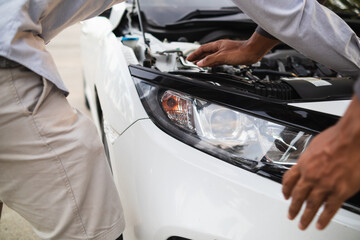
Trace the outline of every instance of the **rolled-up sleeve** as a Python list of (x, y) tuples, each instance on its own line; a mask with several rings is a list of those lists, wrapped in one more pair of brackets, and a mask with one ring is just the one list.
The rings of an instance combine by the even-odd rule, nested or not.
[[(339, 72), (353, 77), (358, 79), (360, 64), (360, 40), (349, 26), (339, 17), (329, 9), (321, 5), (315, 0), (259, 0), (255, 1), (241, 0), (233, 0), (233, 2), (267, 32), (312, 59), (330, 67)], [(359, 80), (355, 88), (357, 94), (360, 98)]]

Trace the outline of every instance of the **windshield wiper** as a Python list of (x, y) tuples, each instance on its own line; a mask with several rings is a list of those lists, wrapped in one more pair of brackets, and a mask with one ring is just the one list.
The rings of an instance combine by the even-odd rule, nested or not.
[(186, 20), (190, 20), (196, 18), (208, 18), (224, 16), (228, 15), (232, 15), (240, 13), (242, 13), (242, 11), (240, 9), (231, 7), (232, 8), (223, 8), (216, 10), (200, 10), (198, 9), (187, 14), (183, 17), (176, 21), (177, 22), (185, 21)]

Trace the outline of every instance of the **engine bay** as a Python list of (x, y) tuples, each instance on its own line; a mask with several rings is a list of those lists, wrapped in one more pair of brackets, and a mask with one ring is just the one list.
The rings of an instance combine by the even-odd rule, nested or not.
[[(173, 26), (165, 26), (160, 30), (164, 33), (169, 32), (169, 41), (164, 34), (160, 34), (144, 19), (137, 15), (132, 7), (124, 11), (119, 24), (113, 31), (122, 43), (127, 56), (129, 65), (134, 64), (166, 73), (202, 81), (217, 87), (235, 89), (243, 93), (290, 102), (335, 100), (336, 99), (350, 99), (353, 93), (354, 82), (351, 78), (342, 75), (327, 67), (308, 58), (285, 44), (280, 44), (256, 63), (250, 66), (244, 65), (233, 66), (229, 65), (201, 68), (193, 63), (186, 60), (187, 56), (197, 49), (210, 34), (212, 40), (230, 38), (218, 27), (212, 30), (194, 41), (190, 41), (188, 36), (174, 39), (170, 33), (173, 31)], [(251, 35), (253, 29), (244, 28), (238, 32), (238, 38), (233, 33), (230, 39), (237, 40), (243, 39), (244, 34)], [(180, 36), (182, 31), (187, 31), (191, 28), (196, 26), (196, 22), (191, 20), (192, 25), (180, 25), (176, 32)], [(241, 21), (246, 25), (253, 27), (254, 23), (245, 18)], [(202, 20), (200, 27), (204, 24)]]
[(174, 42), (161, 41), (152, 36), (147, 33), (148, 47), (140, 40), (140, 36), (136, 38), (130, 38), (122, 39), (123, 44), (129, 47), (134, 53), (139, 64), (145, 67), (160, 71), (162, 72), (199, 80), (218, 87), (235, 89), (242, 92), (268, 98), (277, 99), (285, 101), (307, 101), (339, 99), (350, 99), (353, 93), (353, 86), (354, 82), (350, 77), (343, 76), (321, 64), (311, 60), (293, 49), (277, 49), (269, 53), (260, 61), (252, 65), (236, 65), (238, 66), (225, 65), (201, 68), (193, 63), (186, 60), (186, 57), (200, 46), (198, 43)]

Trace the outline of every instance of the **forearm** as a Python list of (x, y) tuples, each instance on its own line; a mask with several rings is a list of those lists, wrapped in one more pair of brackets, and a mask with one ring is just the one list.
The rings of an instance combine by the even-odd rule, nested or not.
[(246, 41), (247, 43), (247, 49), (250, 49), (253, 53), (248, 55), (255, 56), (257, 58), (253, 60), (253, 62), (257, 62), (257, 61), (261, 60), (262, 57), (280, 42), (280, 41), (275, 38), (272, 38), (271, 35), (267, 36), (262, 34), (257, 31), (255, 31), (251, 37)]
[(292, 1), (280, 0), (261, 0), (255, 1), (233, 0), (241, 9), (266, 31), (278, 39), (301, 52), (312, 59), (330, 67), (339, 72), (352, 76), (358, 76), (360, 64), (359, 62), (360, 56), (360, 40), (347, 24), (333, 12), (322, 6), (314, 0), (296, 0)]

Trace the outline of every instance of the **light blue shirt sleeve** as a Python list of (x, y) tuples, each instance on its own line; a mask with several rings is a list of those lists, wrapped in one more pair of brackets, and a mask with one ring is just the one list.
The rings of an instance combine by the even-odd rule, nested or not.
[(359, 81), (360, 65), (360, 40), (349, 26), (339, 17), (333, 12), (320, 4), (315, 0), (255, 0), (251, 1), (247, 0), (232, 0), (235, 4), (267, 32), (310, 58), (327, 66), (341, 73), (349, 75), (358, 80), (355, 90), (360, 99), (360, 85)]
[(19, 63), (36, 73), (52, 82), (67, 94), (68, 92), (57, 70), (54, 62), (51, 56), (46, 50), (45, 44), (47, 43), (60, 32), (67, 27), (77, 22), (97, 15), (109, 8), (114, 4), (122, 2), (124, 0), (0, 0), (0, 56), (4, 57)]
[[(46, 11), (48, 11), (52, 9), (56, 9), (56, 11), (52, 11), (52, 14), (43, 13), (43, 18), (41, 18), (42, 32), (40, 35), (44, 40), (46, 42), (48, 42), (61, 31), (71, 25), (75, 23), (98, 15), (116, 3), (122, 2), (124, 0), (103, 0), (99, 1), (93, 0), (92, 1), (86, 0), (64, 0), (60, 1), (58, 0), (56, 1), (47, 1), (49, 6), (47, 7)], [(31, 15), (32, 11), (29, 11), (30, 16)], [(36, 11), (36, 9), (33, 10)]]

